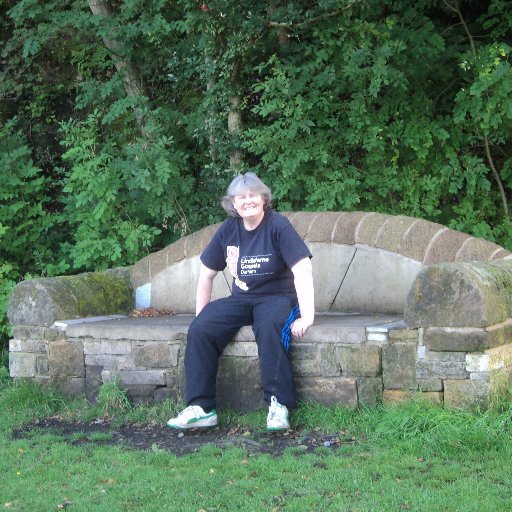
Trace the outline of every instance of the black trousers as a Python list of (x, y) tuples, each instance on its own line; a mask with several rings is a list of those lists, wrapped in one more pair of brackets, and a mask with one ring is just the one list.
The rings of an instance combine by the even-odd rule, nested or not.
[(251, 325), (257, 342), (264, 396), (265, 401), (270, 402), (271, 396), (276, 396), (278, 402), (291, 408), (296, 407), (296, 396), (288, 344), (290, 337), (289, 326), (298, 315), (298, 309), (294, 297), (284, 296), (270, 296), (257, 298), (237, 297), (232, 296), (210, 302), (193, 321), (189, 328), (185, 358), (186, 400), (188, 405), (199, 405), (207, 411), (216, 407), (216, 382), (219, 358), (226, 346), (234, 337), (240, 327)]

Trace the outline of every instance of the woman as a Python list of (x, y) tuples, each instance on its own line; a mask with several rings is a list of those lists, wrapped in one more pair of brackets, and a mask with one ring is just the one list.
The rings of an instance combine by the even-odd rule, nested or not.
[[(228, 188), (227, 194), (222, 200), (222, 206), (230, 216), (220, 227), (201, 256), (201, 266), (196, 298), (196, 317), (190, 326), (185, 356), (186, 398), (188, 406), (175, 418), (170, 419), (167, 425), (173, 428), (209, 427), (217, 424), (217, 415), (215, 410), (216, 380), (219, 358), (227, 344), (242, 326), (252, 325), (258, 347), (265, 402), (270, 404), (267, 419), (267, 430), (281, 430), (289, 428), (288, 409), (297, 405), (289, 349), (291, 335), (301, 338), (314, 321), (314, 292), (310, 251), (287, 219), (270, 208), (271, 191), (254, 173), (246, 173), (235, 178)], [(213, 279), (227, 266), (233, 276), (232, 295), (211, 302)]]

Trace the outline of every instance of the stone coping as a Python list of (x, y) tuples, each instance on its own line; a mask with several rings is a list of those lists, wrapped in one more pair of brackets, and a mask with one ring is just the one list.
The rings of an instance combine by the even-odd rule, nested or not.
[[(67, 338), (84, 338), (118, 340), (154, 341), (185, 340), (190, 323), (195, 316), (188, 314), (179, 314), (154, 317), (123, 317), (119, 316), (107, 318), (101, 317), (77, 320), (59, 321), (59, 328), (64, 329)], [(329, 343), (364, 343), (374, 335), (375, 342), (386, 341), (388, 331), (396, 329), (404, 329), (403, 318), (399, 315), (337, 314), (320, 314), (315, 317), (315, 323), (301, 341), (306, 342), (311, 341)], [(254, 337), (251, 327), (243, 327), (235, 337), (236, 341), (254, 341)]]
[[(301, 237), (307, 242), (326, 243), (367, 246), (394, 252), (428, 266), (439, 262), (487, 261), (512, 257), (511, 253), (495, 243), (474, 237), (433, 222), (417, 218), (384, 214), (376, 212), (282, 212), (291, 222)], [(217, 223), (182, 238), (159, 251), (145, 257), (130, 268), (132, 284), (136, 288), (150, 282), (156, 276), (166, 268), (184, 259), (196, 256), (202, 252), (219, 226)]]

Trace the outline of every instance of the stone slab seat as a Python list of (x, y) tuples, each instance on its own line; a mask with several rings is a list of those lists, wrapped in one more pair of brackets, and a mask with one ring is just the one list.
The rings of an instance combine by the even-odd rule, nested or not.
[[(303, 340), (294, 340), (291, 351), (300, 398), (355, 407), (363, 403), (403, 399), (420, 390), (427, 398), (453, 406), (488, 406), (495, 393), (509, 385), (512, 372), (512, 254), (496, 244), (421, 219), (370, 212), (297, 212), (285, 214), (312, 250), (318, 319)], [(183, 396), (183, 361), (187, 330), (193, 314), (201, 253), (218, 227), (211, 225), (145, 257), (131, 267), (78, 275), (25, 281), (16, 286), (9, 299), (8, 316), (14, 330), (10, 344), (10, 370), (12, 377), (58, 382), (69, 395), (84, 392), (93, 400), (101, 383), (117, 377), (136, 403)], [(218, 386), (219, 403), (250, 410), (261, 405), (257, 348), (250, 328), (242, 328), (221, 359)], [(218, 274), (214, 282), (213, 298), (229, 295), (231, 278), (227, 272)], [(172, 315), (149, 318), (134, 318), (126, 316), (132, 309), (150, 308), (173, 311)]]

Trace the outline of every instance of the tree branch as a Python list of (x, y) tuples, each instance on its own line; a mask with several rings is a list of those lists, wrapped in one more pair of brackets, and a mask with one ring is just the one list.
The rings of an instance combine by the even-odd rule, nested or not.
[(314, 23), (321, 20), (336, 16), (342, 12), (351, 8), (356, 4), (361, 2), (363, 0), (354, 0), (352, 3), (334, 11), (308, 19), (307, 19), (300, 23), (295, 24), (287, 22), (274, 22), (270, 21), (268, 24), (273, 27), (292, 28), (301, 28), (307, 25), (307, 24)]
[[(494, 163), (490, 149), (490, 145), (488, 137), (484, 134), (483, 134), (485, 151), (489, 166), (497, 183), (500, 193), (505, 215), (508, 216), (509, 212), (505, 190), (501, 179)], [(450, 4), (447, 0), (443, 0), (446, 7), (456, 13), (469, 39), (475, 64), (477, 59), (477, 54), (473, 36), (470, 31), (459, 7), (458, 0), (456, 0), (454, 5)]]

